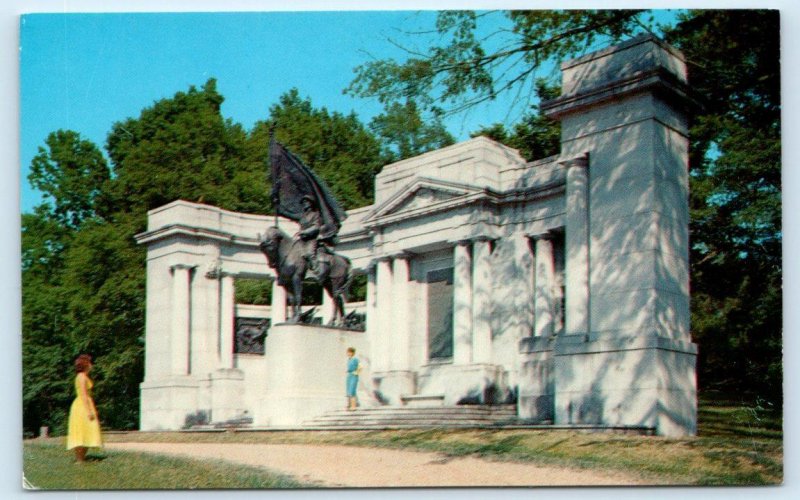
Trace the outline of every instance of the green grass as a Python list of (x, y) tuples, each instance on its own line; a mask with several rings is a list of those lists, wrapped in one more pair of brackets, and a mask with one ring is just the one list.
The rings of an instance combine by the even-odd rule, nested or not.
[[(571, 431), (431, 429), (384, 431), (335, 431), (184, 433), (180, 432), (108, 434), (105, 439), (110, 442), (195, 442), (293, 444), (330, 444), (432, 451), (452, 457), (473, 456), (488, 459), (621, 473), (638, 480), (657, 485), (775, 485), (783, 482), (783, 453), (782, 414), (778, 411), (753, 404), (727, 401), (716, 398), (700, 400), (697, 437), (677, 439), (605, 433), (584, 433)], [(87, 466), (101, 468), (121, 460), (116, 453), (109, 454), (107, 459)], [(64, 463), (72, 467), (71, 456), (58, 449)], [(159, 476), (148, 478), (148, 485), (171, 479)], [(198, 484), (193, 487), (288, 487), (292, 486), (202, 486)], [(174, 487), (161, 483), (143, 487)], [(188, 482), (192, 486), (196, 474), (191, 473)], [(29, 459), (25, 455), (26, 474), (29, 469)], [(122, 487), (140, 487), (137, 483)], [(140, 454), (135, 460), (146, 460)], [(166, 459), (154, 459), (160, 464)], [(239, 478), (235, 484), (244, 484)]]
[(45, 442), (28, 441), (23, 445), (25, 478), (32, 487), (40, 489), (82, 490), (135, 489), (275, 489), (312, 487), (313, 485), (300, 483), (286, 476), (273, 473), (258, 468), (132, 452), (102, 451), (90, 451), (85, 464), (75, 464), (73, 453), (65, 450), (62, 444), (54, 444), (53, 439)]

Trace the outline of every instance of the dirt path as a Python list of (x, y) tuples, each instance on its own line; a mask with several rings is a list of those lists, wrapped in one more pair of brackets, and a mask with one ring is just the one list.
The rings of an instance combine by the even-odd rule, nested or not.
[(106, 443), (106, 448), (113, 450), (139, 451), (182, 456), (198, 459), (213, 459), (260, 467), (289, 475), (304, 482), (310, 482), (330, 487), (493, 486), (635, 485), (642, 483), (621, 474), (537, 466), (528, 464), (491, 461), (468, 457), (451, 459), (435, 453), (327, 445), (220, 444), (152, 443)]

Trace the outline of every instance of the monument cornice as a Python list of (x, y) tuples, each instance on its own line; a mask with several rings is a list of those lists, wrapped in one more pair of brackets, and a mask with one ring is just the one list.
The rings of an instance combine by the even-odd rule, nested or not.
[(492, 206), (499, 206), (510, 203), (532, 201), (558, 195), (562, 195), (565, 191), (565, 177), (561, 176), (555, 181), (532, 188), (518, 189), (499, 192), (487, 188), (468, 194), (405, 211), (379, 216), (374, 216), (367, 219), (362, 223), (364, 228), (369, 229), (383, 227), (400, 222), (475, 205), (485, 204)]
[(543, 113), (549, 118), (559, 120), (568, 115), (583, 112), (588, 108), (600, 105), (632, 95), (652, 92), (675, 102), (680, 107), (687, 107), (691, 105), (697, 105), (697, 100), (693, 97), (687, 84), (679, 80), (675, 75), (664, 68), (659, 68), (638, 72), (630, 76), (618, 79), (592, 89), (574, 94), (563, 95), (554, 99), (542, 102), (540, 106)]
[(171, 224), (154, 230), (136, 234), (134, 238), (138, 244), (151, 244), (158, 241), (171, 238), (182, 237), (188, 237), (202, 239), (208, 239), (241, 245), (241, 246), (258, 247), (259, 242), (257, 238), (250, 238), (237, 236), (231, 233), (204, 228), (194, 227), (183, 224)]

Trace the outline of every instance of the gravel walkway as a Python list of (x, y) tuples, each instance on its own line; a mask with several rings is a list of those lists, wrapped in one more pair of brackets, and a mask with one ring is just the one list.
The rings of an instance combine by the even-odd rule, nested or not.
[(483, 486), (487, 487), (508, 486), (563, 486), (636, 485), (642, 483), (622, 474), (538, 466), (529, 464), (492, 461), (469, 457), (461, 458), (450, 458), (434, 453), (346, 446), (316, 445), (145, 443), (106, 443), (105, 447), (112, 450), (138, 451), (183, 456), (198, 459), (225, 460), (229, 462), (261, 467), (292, 476), (298, 480), (328, 487), (428, 487)]

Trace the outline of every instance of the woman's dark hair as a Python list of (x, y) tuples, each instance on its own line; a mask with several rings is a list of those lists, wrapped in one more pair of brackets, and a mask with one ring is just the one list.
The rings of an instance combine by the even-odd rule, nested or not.
[(76, 358), (75, 363), (75, 369), (76, 373), (86, 372), (88, 368), (92, 361), (91, 356), (87, 354), (81, 354)]

